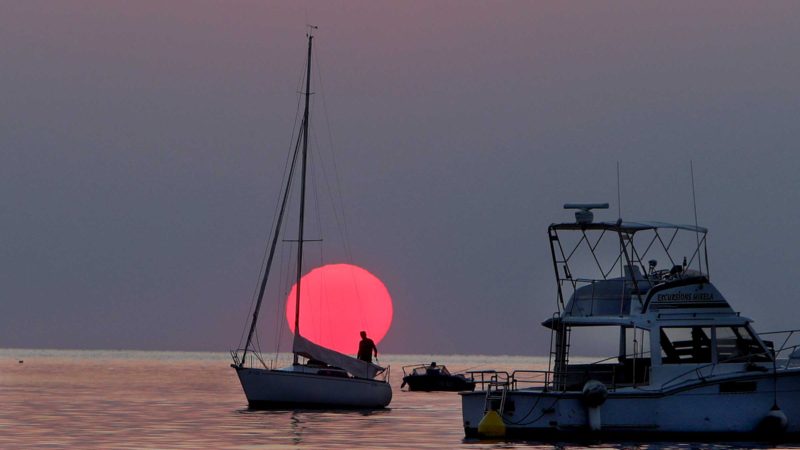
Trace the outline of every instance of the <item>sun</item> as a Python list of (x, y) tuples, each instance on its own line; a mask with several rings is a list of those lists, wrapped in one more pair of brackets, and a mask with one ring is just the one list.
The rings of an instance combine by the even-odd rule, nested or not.
[[(388, 291), (380, 279), (363, 268), (348, 264), (329, 264), (314, 269), (301, 278), (300, 332), (302, 336), (318, 344), (342, 353), (353, 354), (357, 353), (360, 331), (366, 331), (369, 337), (377, 344), (383, 339), (391, 325), (393, 313), (392, 301)], [(286, 320), (294, 334), (296, 283), (292, 288), (286, 302)]]

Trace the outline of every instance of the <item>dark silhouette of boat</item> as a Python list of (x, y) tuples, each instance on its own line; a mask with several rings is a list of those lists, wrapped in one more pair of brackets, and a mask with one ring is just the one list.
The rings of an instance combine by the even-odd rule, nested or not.
[[(312, 45), (314, 26), (309, 26), (304, 98), (305, 106), (295, 145), (288, 161), (288, 170), (268, 253), (265, 253), (265, 263), (258, 294), (244, 347), (231, 352), (234, 367), (250, 407), (265, 409), (319, 408), (384, 408), (391, 402), (392, 394), (387, 368), (343, 354), (313, 342), (302, 335), (300, 328), (301, 281), (303, 273), (304, 239), (307, 174), (309, 160), (308, 156), (310, 112)], [(296, 266), (295, 279), (295, 333), (292, 344), (293, 362), (291, 366), (278, 369), (267, 366), (259, 352), (256, 331), (259, 314), (269, 280), (275, 278), (272, 268), (275, 254), (285, 230), (282, 226), (287, 212), (290, 198), (299, 199), (298, 222), (295, 257)], [(300, 180), (293, 179), (298, 171)], [(299, 189), (299, 198), (293, 196)]]
[(401, 388), (408, 385), (409, 391), (473, 391), (475, 387), (475, 383), (472, 377), (468, 378), (463, 374), (451, 374), (445, 366), (439, 366), (434, 361), (427, 365), (417, 365), (405, 366), (402, 368), (404, 373), (403, 381)]

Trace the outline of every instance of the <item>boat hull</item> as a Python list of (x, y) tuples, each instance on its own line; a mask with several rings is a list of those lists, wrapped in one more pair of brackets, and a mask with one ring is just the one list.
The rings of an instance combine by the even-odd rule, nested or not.
[[(606, 438), (637, 439), (687, 438), (701, 440), (739, 440), (743, 439), (776, 440), (800, 437), (800, 371), (792, 370), (773, 375), (767, 374), (723, 380), (705, 381), (667, 391), (652, 391), (630, 388), (609, 392), (605, 402), (598, 407), (599, 417), (594, 430), (590, 425), (590, 413), (580, 392), (544, 392), (540, 390), (512, 390), (507, 393), (503, 418), (506, 429), (506, 435), (544, 440), (559, 439), (602, 439)], [(484, 415), (486, 404), (486, 391), (462, 394), (462, 417), (466, 437), (481, 437), (477, 427)], [(777, 404), (789, 422), (783, 430), (770, 427), (765, 419), (772, 409), (775, 401), (777, 381)], [(495, 401), (494, 408), (498, 407), (499, 401)], [(738, 391), (730, 386), (740, 386)]]
[(463, 391), (473, 391), (475, 387), (475, 383), (471, 381), (458, 376), (438, 375), (426, 376), (428, 375), (410, 375), (403, 378), (403, 382), (408, 385), (410, 391), (450, 391), (454, 392)]
[(324, 375), (299, 371), (250, 368), (235, 368), (250, 408), (268, 409), (291, 408), (384, 408), (390, 403), (392, 396), (391, 386), (386, 382), (378, 380)]

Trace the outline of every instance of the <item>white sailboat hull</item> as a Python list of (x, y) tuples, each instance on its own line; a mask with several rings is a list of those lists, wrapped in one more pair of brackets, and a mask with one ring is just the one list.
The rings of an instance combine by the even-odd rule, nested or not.
[(380, 380), (356, 378), (349, 378), (319, 374), (314, 371), (303, 370), (303, 365), (296, 369), (274, 370), (254, 368), (235, 368), (250, 406), (256, 408), (308, 407), (351, 408), (382, 408), (387, 406), (392, 398), (392, 391), (389, 383)]

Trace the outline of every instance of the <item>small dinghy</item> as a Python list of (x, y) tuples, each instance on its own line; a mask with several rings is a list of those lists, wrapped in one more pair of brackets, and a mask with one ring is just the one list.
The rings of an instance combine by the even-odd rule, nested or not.
[(430, 365), (412, 365), (403, 367), (404, 376), (401, 388), (408, 385), (409, 391), (473, 391), (475, 387), (475, 383), (472, 377), (468, 378), (463, 374), (451, 374), (445, 366), (436, 364), (436, 362), (431, 362)]

